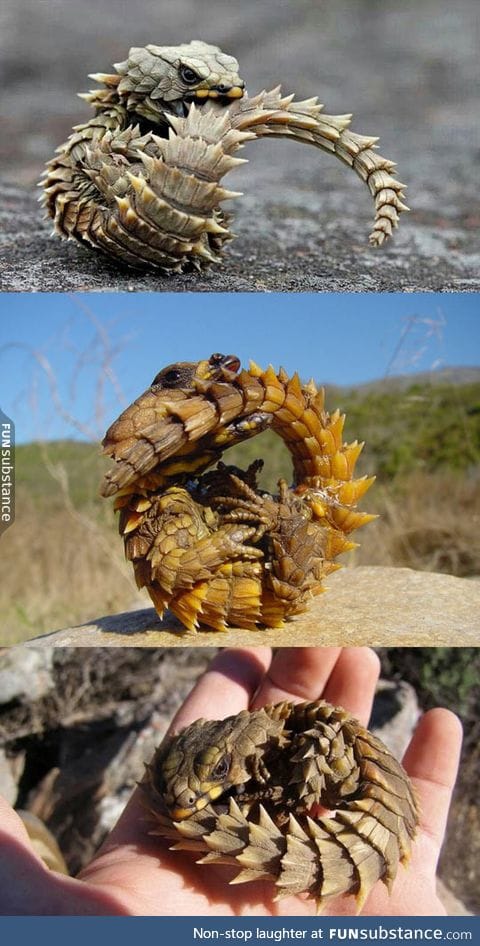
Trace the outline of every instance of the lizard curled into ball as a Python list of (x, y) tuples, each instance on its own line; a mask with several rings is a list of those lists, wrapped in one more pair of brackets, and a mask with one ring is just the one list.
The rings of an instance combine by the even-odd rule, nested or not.
[(223, 187), (221, 181), (226, 174), (245, 161), (235, 154), (250, 140), (281, 137), (311, 145), (332, 154), (353, 169), (367, 185), (375, 203), (375, 217), (369, 243), (379, 247), (397, 226), (400, 213), (408, 209), (403, 201), (403, 186), (394, 176), (395, 163), (377, 154), (375, 137), (359, 135), (350, 130), (351, 114), (332, 116), (324, 114), (316, 97), (297, 102), (292, 95), (282, 96), (279, 87), (248, 97), (237, 61), (217, 48), (198, 40), (175, 47), (149, 46), (131, 49), (126, 60), (115, 65), (115, 74), (96, 73), (91, 76), (103, 87), (81, 96), (95, 109), (95, 116), (78, 126), (49, 163), (42, 184), (44, 205), (60, 237), (75, 239), (133, 267), (152, 267), (165, 273), (204, 268), (220, 262), (225, 245), (232, 239), (231, 215), (222, 208), (223, 201), (242, 195)]
[[(363, 444), (342, 442), (344, 415), (325, 411), (324, 394), (312, 381), (303, 385), (296, 373), (291, 378), (282, 368), (277, 374), (271, 366), (264, 371), (252, 362), (247, 372), (235, 355), (215, 354), (205, 361), (173, 364), (160, 371), (149, 388), (111, 425), (103, 440), (104, 452), (117, 462), (104, 478), (101, 494), (114, 497), (127, 559), (132, 562), (138, 587), (146, 587), (160, 617), (168, 606), (190, 631), (203, 625), (220, 631), (231, 625), (244, 628), (277, 627), (307, 609), (310, 601), (324, 590), (323, 579), (340, 566), (334, 561), (340, 554), (354, 547), (349, 534), (375, 517), (356, 510), (357, 503), (373, 482), (371, 477), (354, 478), (354, 469)], [(284, 440), (292, 458), (294, 478), (291, 488), (281, 479), (277, 496), (259, 489), (256, 477), (262, 462), (257, 460), (245, 471), (219, 462), (224, 450), (269, 428)]]
[[(144, 804), (149, 813), (150, 833), (174, 841), (173, 849), (201, 854), (200, 864), (223, 863), (238, 868), (232, 884), (268, 879), (275, 883), (277, 898), (304, 893), (315, 899), (319, 912), (329, 899), (340, 895), (354, 895), (358, 911), (379, 879), (391, 890), (400, 863), (407, 864), (419, 817), (417, 802), (407, 774), (384, 744), (345, 711), (320, 700), (298, 704), (284, 702), (216, 721), (198, 720), (175, 736), (167, 737), (158, 749), (141, 784)], [(320, 815), (319, 806), (329, 811)]]

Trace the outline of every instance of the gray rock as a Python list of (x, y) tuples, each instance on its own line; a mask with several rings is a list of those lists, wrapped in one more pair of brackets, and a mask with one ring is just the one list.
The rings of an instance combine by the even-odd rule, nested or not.
[(421, 714), (416, 694), (414, 688), (405, 681), (394, 682), (385, 680), (380, 680), (377, 688), (370, 726), (376, 734), (387, 746), (398, 759), (402, 758)]
[(5, 704), (15, 700), (22, 700), (28, 696), (29, 700), (39, 699), (48, 693), (54, 686), (52, 674), (53, 653), (47, 649), (33, 648), (29, 649), (19, 646), (3, 650), (0, 654), (0, 704)]
[(0, 748), (0, 794), (13, 806), (16, 801), (18, 792), (15, 765), (6, 755), (4, 750)]

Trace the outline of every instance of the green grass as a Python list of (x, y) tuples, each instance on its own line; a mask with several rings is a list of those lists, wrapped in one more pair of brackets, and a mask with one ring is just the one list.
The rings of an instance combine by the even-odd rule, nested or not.
[(19, 492), (25, 492), (36, 505), (59, 505), (63, 502), (61, 484), (65, 484), (73, 507), (80, 509), (100, 500), (99, 487), (102, 475), (107, 466), (105, 459), (101, 456), (100, 447), (94, 444), (66, 440), (40, 444), (34, 442), (16, 447), (16, 487)]
[(367, 446), (362, 462), (364, 466), (368, 459), (369, 468), (384, 480), (417, 471), (432, 472), (445, 468), (462, 472), (480, 462), (480, 383), (456, 386), (444, 385), (413, 384), (402, 392), (370, 392), (363, 396), (353, 393), (344, 397), (340, 406), (347, 414), (346, 434), (366, 441)]

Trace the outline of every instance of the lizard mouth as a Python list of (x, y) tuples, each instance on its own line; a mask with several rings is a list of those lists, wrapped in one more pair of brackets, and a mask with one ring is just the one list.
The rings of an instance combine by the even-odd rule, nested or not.
[(184, 807), (180, 805), (168, 806), (168, 812), (173, 821), (182, 821), (191, 817), (203, 809), (217, 799), (221, 799), (221, 810), (228, 811), (228, 798), (234, 798), (242, 795), (245, 790), (245, 784), (231, 786), (225, 789), (223, 786), (215, 786), (197, 797), (192, 805), (188, 807)]
[(210, 101), (215, 101), (222, 105), (226, 106), (231, 102), (244, 96), (245, 90), (243, 85), (237, 85), (224, 89), (221, 87), (209, 89), (201, 89), (193, 90), (182, 98), (168, 103), (167, 110), (180, 117), (185, 117), (189, 114), (190, 106), (194, 102), (198, 107)]
[(237, 356), (231, 354), (227, 355), (219, 353), (213, 353), (207, 361), (198, 362), (196, 373), (197, 380), (206, 381), (219, 381), (232, 380), (241, 367), (241, 363)]
[(203, 101), (209, 98), (212, 99), (226, 99), (230, 100), (242, 98), (244, 94), (244, 87), (240, 85), (236, 85), (230, 87), (220, 86), (210, 89), (198, 89), (193, 92), (193, 97), (199, 101)]
[(226, 369), (236, 374), (239, 370), (241, 366), (240, 359), (234, 355), (224, 355), (219, 353), (215, 353), (210, 358), (209, 362), (212, 367), (213, 368), (217, 367)]

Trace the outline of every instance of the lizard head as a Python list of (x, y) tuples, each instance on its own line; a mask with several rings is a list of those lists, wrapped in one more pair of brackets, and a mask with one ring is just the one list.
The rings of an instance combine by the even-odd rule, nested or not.
[(270, 721), (264, 712), (250, 713), (246, 711), (222, 721), (197, 720), (160, 748), (151, 776), (172, 819), (178, 821), (188, 818), (222, 796), (243, 794), (246, 783), (256, 775), (255, 761), (258, 754), (262, 754), (271, 741), (278, 742), (281, 724)]
[[(194, 473), (217, 459), (225, 445), (218, 445), (212, 440), (202, 444), (203, 452), (197, 445), (198, 437), (183, 434), (189, 418), (191, 426), (203, 405), (204, 392), (215, 384), (226, 385), (234, 380), (241, 366), (237, 356), (215, 353), (208, 358), (197, 362), (177, 362), (162, 369), (155, 377), (151, 384), (109, 427), (102, 442), (103, 452), (117, 461), (116, 467), (107, 473), (102, 484), (102, 496), (113, 495), (123, 488), (127, 488), (183, 449), (180, 468), (174, 470), (176, 476), (180, 471)], [(205, 434), (208, 438), (212, 428), (217, 426), (219, 420), (212, 406), (206, 422)], [(238, 432), (239, 440), (246, 439), (254, 433), (248, 424)], [(192, 405), (190, 414), (187, 402)], [(232, 443), (237, 441), (233, 435)]]
[(135, 99), (143, 99), (143, 110), (148, 106), (153, 118), (155, 111), (169, 111), (181, 116), (185, 115), (192, 100), (200, 103), (212, 99), (227, 103), (244, 95), (244, 84), (239, 74), (239, 67), (236, 59), (223, 53), (218, 47), (197, 40), (176, 47), (150, 45), (132, 48), (126, 61), (114, 65), (121, 76), (118, 91), (120, 95), (131, 99), (135, 108)]
[(240, 360), (234, 355), (224, 355), (220, 353), (213, 353), (209, 359), (197, 362), (178, 362), (167, 366), (156, 375), (150, 387), (155, 391), (176, 389), (188, 391), (194, 389), (196, 382), (205, 381), (214, 381), (227, 380), (235, 374), (240, 368)]

